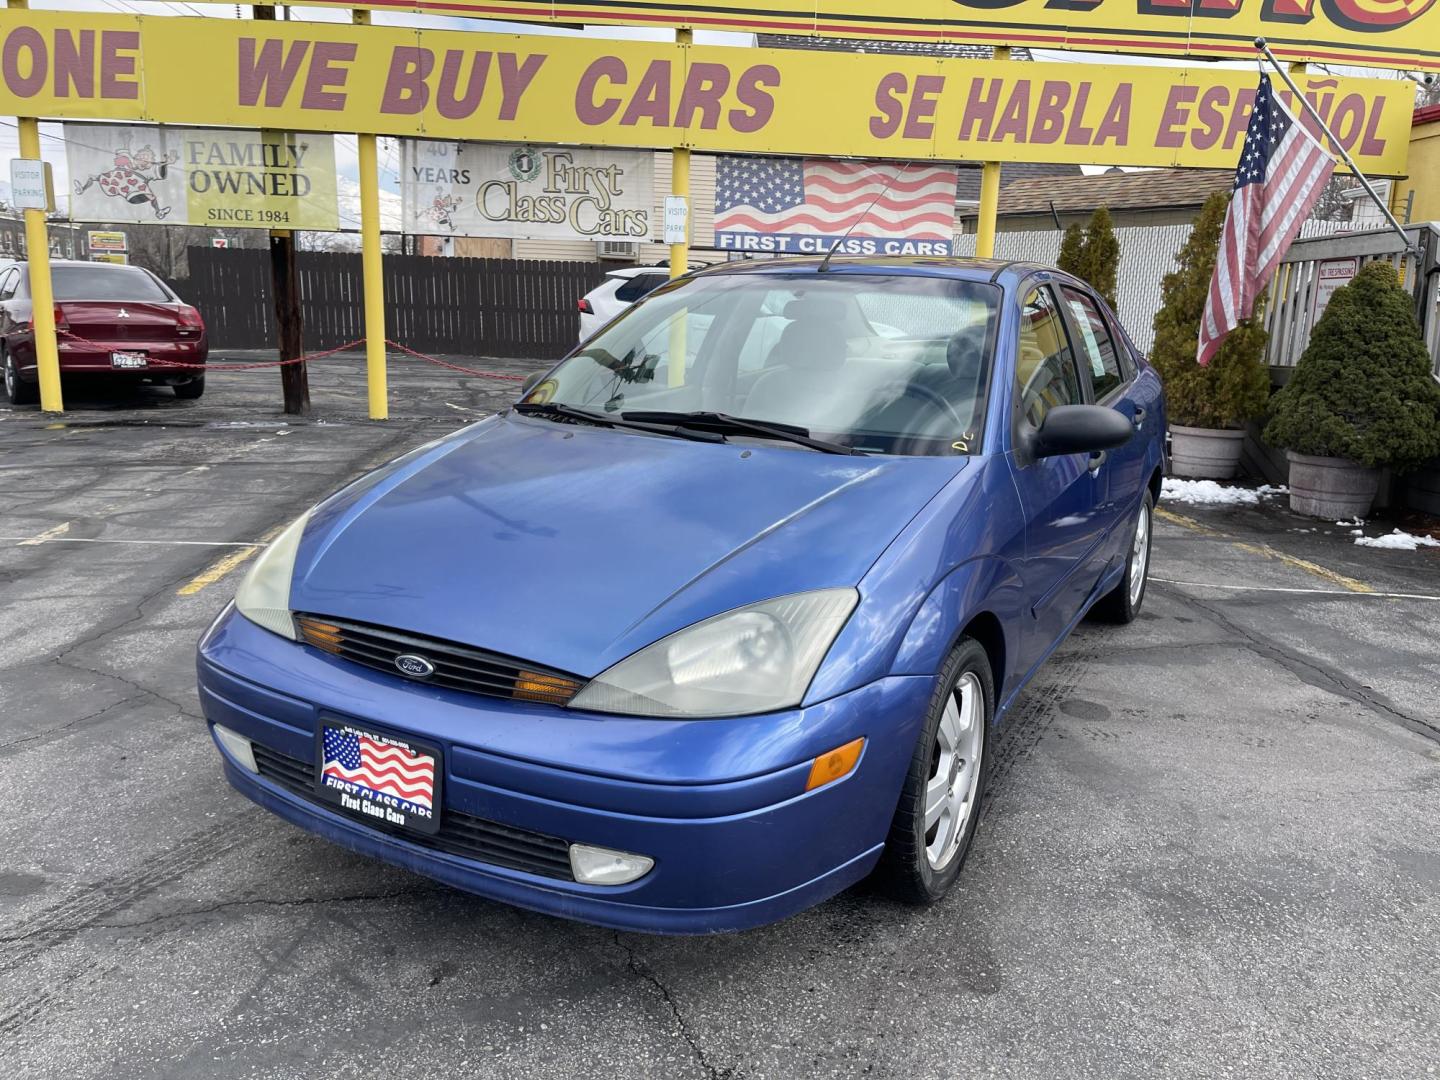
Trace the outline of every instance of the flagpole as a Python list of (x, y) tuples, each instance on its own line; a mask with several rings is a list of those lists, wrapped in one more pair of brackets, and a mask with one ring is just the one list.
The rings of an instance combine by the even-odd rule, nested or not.
[(1333, 147), (1358, 179), (1370, 198), (1381, 212), (1390, 226), (1400, 237), (1406, 255), (1416, 250), (1402, 226), (1379, 195), (1377, 191), (1315, 109), (1271, 51), (1265, 38), (1257, 37), (1254, 41), (1255, 47), (1260, 50), (1289, 88), (1295, 98), (1328, 138)]

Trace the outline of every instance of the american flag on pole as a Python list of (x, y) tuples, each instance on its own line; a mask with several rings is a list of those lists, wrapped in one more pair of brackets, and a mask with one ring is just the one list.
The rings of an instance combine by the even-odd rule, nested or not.
[(854, 240), (871, 242), (873, 252), (856, 248), (856, 253), (895, 254), (949, 254), (953, 241), (957, 170), (950, 165), (867, 163), (820, 159), (794, 159), (721, 156), (718, 162), (715, 220), (718, 247), (734, 250), (824, 252), (849, 232)]
[(1335, 162), (1323, 146), (1273, 93), (1268, 76), (1262, 73), (1235, 179), (1234, 189), (1223, 228), (1198, 341), (1197, 361), (1206, 366), (1221, 346), (1226, 335), (1253, 312), (1254, 305), (1334, 171)]
[(360, 785), (377, 793), (391, 795), (428, 810), (433, 810), (435, 759), (429, 755), (411, 752), (391, 743), (382, 742), (356, 731), (325, 726), (323, 775)]

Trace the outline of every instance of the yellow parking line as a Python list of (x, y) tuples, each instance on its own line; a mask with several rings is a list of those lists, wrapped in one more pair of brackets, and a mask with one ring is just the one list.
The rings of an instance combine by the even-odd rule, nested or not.
[(1352, 592), (1359, 593), (1374, 593), (1375, 589), (1363, 582), (1304, 559), (1279, 551), (1268, 545), (1240, 541), (1221, 531), (1205, 525), (1191, 518), (1157, 507), (1154, 511), (1155, 517), (1195, 532), (1228, 540), (1233, 548), (1274, 559)]
[(68, 521), (20, 542), (19, 546), (32, 546), (39, 545), (62, 536), (69, 531), (72, 524)]
[(269, 543), (284, 528), (283, 524), (273, 528), (263, 535), (255, 545), (245, 547), (220, 558), (178, 590), (177, 596), (191, 596), (223, 578), (232, 571), (243, 564)]

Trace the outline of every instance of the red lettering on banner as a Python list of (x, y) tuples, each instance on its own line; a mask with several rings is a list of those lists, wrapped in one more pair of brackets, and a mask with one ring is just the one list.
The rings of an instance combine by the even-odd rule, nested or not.
[(1195, 101), (1198, 94), (1198, 87), (1180, 84), (1171, 86), (1162, 114), (1154, 141), (1157, 148), (1179, 148), (1185, 145), (1185, 132), (1176, 128), (1187, 123), (1189, 118), (1189, 106)]
[(1195, 118), (1199, 126), (1191, 132), (1190, 142), (1195, 148), (1205, 150), (1212, 148), (1219, 139), (1224, 129), (1224, 107), (1229, 104), (1229, 89), (1224, 86), (1213, 86), (1206, 89), (1199, 99), (1195, 113)]
[(879, 139), (890, 138), (897, 132), (904, 115), (904, 107), (899, 96), (908, 90), (908, 79), (903, 73), (893, 72), (883, 76), (876, 88), (875, 105), (879, 115), (872, 115), (869, 120), (869, 129), (872, 137)]
[(343, 87), (348, 78), (349, 70), (335, 65), (353, 63), (359, 47), (352, 42), (315, 42), (301, 102), (301, 108), (328, 111), (341, 111), (345, 107), (347, 94), (332, 91), (331, 87)]
[(518, 64), (516, 54), (504, 52), (497, 54), (502, 93), (499, 120), (512, 121), (516, 118), (522, 98), (548, 57), (542, 54), (531, 54)]
[(1240, 90), (1237, 96), (1223, 145), (1224, 150), (1232, 150), (1247, 130), (1254, 103), (1255, 91), (1250, 89)]
[(488, 76), (493, 54), (485, 51), (473, 52), (469, 78), (463, 92), (459, 89), (466, 53), (461, 50), (447, 50), (442, 65), (435, 97), (436, 112), (447, 119), (456, 120), (468, 118), (476, 111), (482, 99)]
[(1065, 135), (1065, 144), (1072, 146), (1088, 146), (1093, 136), (1093, 128), (1084, 126), (1083, 121), (1092, 85), (1088, 82), (1082, 82), (1078, 85), (1070, 123)]
[(1102, 120), (1096, 131), (1093, 145), (1100, 146), (1112, 141), (1116, 146), (1127, 146), (1133, 98), (1133, 84), (1123, 83), (1118, 86)]
[(1047, 80), (1042, 86), (1035, 112), (1030, 141), (1034, 144), (1052, 144), (1058, 142), (1065, 128), (1065, 107), (1069, 102), (1071, 91), (1069, 84), (1059, 81)]
[(934, 119), (939, 95), (945, 86), (945, 77), (936, 75), (920, 75), (915, 78), (914, 91), (905, 125), (904, 137), (908, 139), (927, 139), (934, 135)]
[[(45, 42), (39, 31), (31, 27), (21, 26), (11, 32), (0, 50), (0, 68), (8, 90), (19, 97), (28, 98), (37, 94), (45, 84), (48, 72), (48, 53)], [(27, 53), (29, 59), (22, 65), (21, 57)]]
[(95, 31), (87, 29), (74, 32), (62, 29), (56, 32), (54, 44), (54, 95), (61, 98), (70, 97), (72, 88), (78, 98), (93, 98), (95, 93)]
[(429, 49), (412, 46), (400, 46), (393, 50), (379, 112), (391, 114), (412, 115), (421, 113), (428, 105), (429, 89), (426, 81), (434, 66), (434, 55)]
[(1395, 2), (1381, 3), (1374, 0), (1321, 0), (1321, 4), (1330, 20), (1339, 26), (1350, 30), (1373, 33), (1391, 30), (1408, 25), (1433, 6), (1437, 0), (1411, 0), (1407, 2)]
[(730, 70), (726, 65), (714, 63), (694, 63), (688, 72), (675, 120), (676, 127), (690, 128), (698, 111), (701, 115), (700, 127), (705, 130), (715, 130), (719, 125), (723, 106), (722, 99), (730, 84)]
[(1377, 96), (1372, 101), (1372, 105), (1360, 147), (1360, 154), (1365, 155), (1380, 155), (1384, 153), (1387, 144), (1386, 140), (1377, 137), (1377, 132), (1386, 102), (1384, 96)]
[(256, 106), (263, 92), (265, 108), (277, 108), (283, 106), (302, 65), (310, 45), (310, 41), (298, 40), (287, 46), (281, 39), (267, 39), (257, 48), (257, 38), (241, 38), (238, 43), (238, 103), (243, 106)]
[(640, 79), (635, 94), (620, 121), (621, 126), (635, 126), (643, 119), (648, 119), (653, 127), (665, 127), (669, 125), (670, 116), (671, 62), (664, 60), (654, 60)]
[(1019, 143), (1026, 143), (1029, 114), (1029, 101), (1030, 85), (1027, 80), (1021, 80), (1015, 85), (1000, 117), (990, 135), (991, 140), (999, 141), (1008, 137)]
[(783, 79), (778, 68), (772, 65), (764, 64), (751, 67), (743, 73), (736, 85), (736, 98), (743, 108), (730, 110), (728, 123), (735, 132), (747, 134), (762, 130), (773, 118), (775, 107), (775, 96), (767, 90), (778, 89)]
[(970, 89), (958, 136), (961, 142), (971, 140), (988, 141), (1003, 89), (1003, 79), (989, 79), (989, 92), (985, 94), (987, 79), (973, 78)]
[(608, 55), (592, 62), (581, 76), (577, 88), (575, 100), (575, 113), (580, 122), (592, 127), (607, 123), (620, 108), (622, 101), (619, 97), (608, 97), (602, 101), (596, 101), (596, 91), (601, 80), (605, 80), (616, 86), (625, 86), (628, 80), (628, 70), (622, 59)]
[(140, 45), (140, 35), (138, 31), (105, 30), (100, 33), (100, 68), (99, 90), (101, 99), (137, 99), (139, 95), (139, 85), (137, 77)]

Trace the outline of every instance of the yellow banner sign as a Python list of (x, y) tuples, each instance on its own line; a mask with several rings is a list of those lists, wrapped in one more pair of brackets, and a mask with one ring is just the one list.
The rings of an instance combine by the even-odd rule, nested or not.
[(993, 45), (1026, 45), (1042, 48), (1217, 58), (1254, 57), (1253, 38), (1264, 35), (1282, 59), (1440, 71), (1440, 3), (1435, 0), (882, 0), (689, 0), (637, 3), (603, 0), (375, 0), (357, 5), (339, 0), (320, 0), (338, 6), (558, 24), (614, 24), (711, 29), (876, 40)]
[[(0, 11), (0, 114), (90, 117), (305, 131), (360, 132), (441, 139), (653, 148), (689, 146), (701, 151), (951, 161), (1060, 161), (1091, 165), (1235, 167), (1257, 83), (1255, 71), (955, 60), (904, 56), (750, 49), (338, 25)], [(1404, 175), (1412, 104), (1408, 82), (1300, 76), (1300, 85), (1363, 169), (1377, 175)]]

